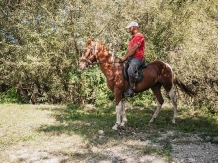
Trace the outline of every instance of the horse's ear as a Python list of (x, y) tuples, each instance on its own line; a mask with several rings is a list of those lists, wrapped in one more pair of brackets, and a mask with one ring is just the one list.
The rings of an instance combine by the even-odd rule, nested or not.
[(92, 41), (94, 41), (90, 38), (86, 39), (89, 41), (86, 43), (91, 44)]

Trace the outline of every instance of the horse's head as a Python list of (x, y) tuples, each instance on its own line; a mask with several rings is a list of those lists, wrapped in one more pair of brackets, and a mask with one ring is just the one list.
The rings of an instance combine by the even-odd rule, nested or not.
[(96, 61), (97, 61), (96, 55), (98, 51), (98, 47), (96, 46), (97, 44), (96, 42), (89, 38), (87, 43), (86, 46), (84, 54), (82, 58), (79, 63), (79, 68), (82, 70), (86, 69), (88, 66), (90, 64)]

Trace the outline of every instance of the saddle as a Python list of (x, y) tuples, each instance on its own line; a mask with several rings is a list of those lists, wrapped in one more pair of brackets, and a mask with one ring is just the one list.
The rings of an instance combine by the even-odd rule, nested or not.
[[(146, 64), (144, 60), (143, 62), (139, 67), (137, 71), (136, 70), (135, 75), (136, 79), (135, 77), (136, 83), (137, 83), (141, 82), (144, 76), (142, 70), (148, 66)], [(127, 80), (129, 80), (128, 71), (127, 71), (129, 66), (129, 62), (128, 61), (124, 63), (124, 69), (123, 70), (124, 74), (124, 78)]]

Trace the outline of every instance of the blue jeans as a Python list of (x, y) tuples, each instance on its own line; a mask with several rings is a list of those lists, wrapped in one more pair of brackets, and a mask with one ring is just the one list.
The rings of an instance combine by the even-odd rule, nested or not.
[(136, 58), (130, 57), (129, 57), (127, 61), (129, 62), (128, 73), (129, 76), (131, 77), (135, 77), (136, 75), (137, 70), (138, 72), (138, 67), (142, 64), (144, 60), (140, 60)]

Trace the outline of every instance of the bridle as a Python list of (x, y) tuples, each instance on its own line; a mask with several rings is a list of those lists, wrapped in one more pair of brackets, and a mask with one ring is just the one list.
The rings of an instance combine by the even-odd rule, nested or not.
[(120, 63), (124, 63), (120, 61), (118, 62), (98, 62), (93, 63), (90, 59), (92, 58), (90, 57), (94, 57), (94, 58), (97, 62), (98, 57), (97, 55), (98, 51), (98, 44), (100, 43), (96, 42), (92, 42), (90, 46), (90, 50), (87, 56), (88, 57), (84, 57), (84, 55), (81, 60), (83, 62), (84, 62), (89, 65), (102, 64), (109, 64)]
[[(83, 56), (81, 60), (83, 62), (88, 63), (86, 64), (91, 65), (95, 63), (92, 63), (90, 59), (92, 56), (95, 57), (96, 61), (97, 60), (96, 56), (97, 58), (96, 54), (97, 54), (95, 46), (96, 46), (96, 42), (92, 42), (90, 46), (90, 49), (88, 54), (87, 57), (85, 57)], [(93, 53), (94, 50), (94, 55)]]

